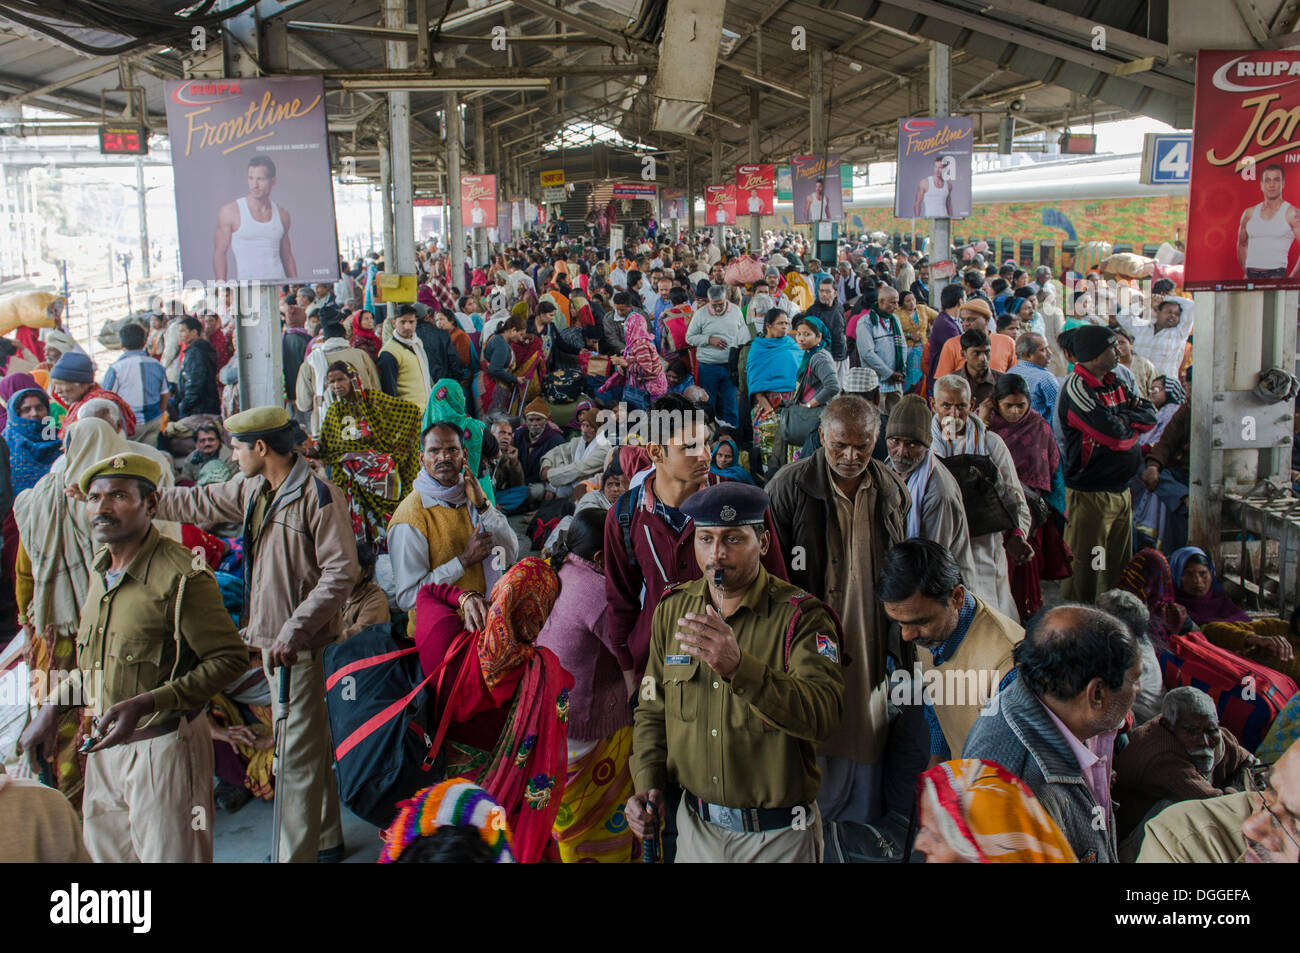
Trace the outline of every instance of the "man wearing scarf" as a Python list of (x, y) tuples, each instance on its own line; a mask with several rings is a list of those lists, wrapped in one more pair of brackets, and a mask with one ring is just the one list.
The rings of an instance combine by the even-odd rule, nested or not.
[[(1151, 404), (1124, 388), (1113, 372), (1119, 360), (1115, 332), (1096, 324), (1076, 328), (1068, 342), (1076, 363), (1059, 396), (1057, 412), (1065, 439), (1066, 512), (1069, 518), (1064, 541), (1074, 555), (1072, 576), (1064, 581), (1060, 591), (1065, 600), (1093, 603), (1098, 595), (1114, 586), (1132, 555), (1133, 516), (1128, 485), (1141, 464), (1140, 436), (1154, 429), (1157, 419)], [(1099, 561), (1093, 551), (1099, 547), (1105, 559)]]
[(890, 415), (901, 399), (906, 365), (906, 340), (895, 313), (899, 299), (898, 292), (887, 284), (879, 288), (876, 304), (858, 320), (856, 336), (859, 357), (863, 366), (870, 367), (878, 375), (883, 413)]
[(932, 451), (943, 458), (967, 454), (988, 456), (998, 472), (998, 483), (1012, 488), (1016, 501), (1017, 526), (1007, 534), (999, 531), (972, 538), (971, 549), (977, 573), (973, 578), (981, 580), (981, 585), (989, 589), (988, 604), (1011, 619), (1019, 619), (1019, 614), (1010, 586), (1009, 555), (1019, 563), (1033, 559), (1034, 553), (1026, 538), (1032, 526), (1032, 517), (1011, 454), (1000, 437), (990, 431), (981, 419), (974, 413), (969, 385), (963, 376), (952, 374), (936, 381), (934, 403), (936, 414), (931, 422)]
[[(407, 634), (413, 636), (416, 630), (417, 595), (424, 586), (449, 584), (485, 596), (502, 573), (518, 557), (518, 540), (505, 515), (489, 504), (477, 480), (467, 474), (467, 459), (462, 428), (446, 422), (434, 422), (421, 434), (421, 469), (415, 478), (413, 491), (400, 503), (389, 524), (388, 540), (398, 608), (409, 612)], [(483, 620), (465, 620), (476, 629)]]
[(995, 591), (990, 585), (984, 593), (985, 581), (976, 570), (960, 487), (956, 480), (931, 452), (932, 434), (932, 414), (924, 399), (918, 395), (907, 395), (888, 418), (886, 434), (890, 468), (905, 481), (912, 503), (907, 520), (907, 539), (921, 538), (937, 543), (955, 560), (966, 588), (988, 599), (988, 594)]
[(596, 409), (587, 409), (578, 414), (580, 434), (569, 441), (553, 448), (542, 456), (539, 474), (547, 489), (564, 498), (572, 497), (576, 486), (602, 472), (610, 446), (608, 436), (599, 425)]

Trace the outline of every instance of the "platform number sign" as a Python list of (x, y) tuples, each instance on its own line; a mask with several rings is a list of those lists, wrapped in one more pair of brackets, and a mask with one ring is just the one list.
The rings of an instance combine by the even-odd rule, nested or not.
[(1166, 185), (1184, 185), (1189, 183), (1192, 157), (1192, 134), (1146, 134), (1142, 170), (1142, 180), (1143, 184)]

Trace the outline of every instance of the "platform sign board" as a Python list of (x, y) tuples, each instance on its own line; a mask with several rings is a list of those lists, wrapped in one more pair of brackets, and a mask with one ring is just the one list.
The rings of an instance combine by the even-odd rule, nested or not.
[(540, 172), (540, 182), (543, 187), (565, 186), (565, 174), (563, 170), (550, 170)]
[(339, 276), (337, 233), (327, 134), (323, 82), (321, 76), (288, 76), (280, 77), (165, 81), (166, 111), (173, 163), (182, 275), (187, 280), (294, 282), (335, 281)]
[(1140, 177), (1141, 184), (1166, 185), (1186, 185), (1190, 182), (1192, 150), (1192, 133), (1167, 134), (1161, 133), (1145, 133)]
[(497, 214), (496, 177), (493, 173), (486, 175), (461, 175), (461, 208), (462, 226), (469, 228), (491, 227), (495, 223)]
[(914, 118), (899, 119), (895, 209), (895, 217), (908, 219), (965, 218), (972, 214), (972, 154), (974, 123), (972, 117)]
[(567, 200), (568, 194), (564, 186), (548, 187), (543, 189), (543, 201), (549, 204), (563, 203)]
[(1216, 51), (1198, 52), (1191, 158), (1184, 288), (1191, 291), (1300, 289), (1300, 130), (1295, 119), (1300, 113), (1300, 50)]

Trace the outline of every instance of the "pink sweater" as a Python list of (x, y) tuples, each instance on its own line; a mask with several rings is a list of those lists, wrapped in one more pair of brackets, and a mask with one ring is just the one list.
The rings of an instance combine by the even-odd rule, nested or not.
[(603, 575), (591, 562), (569, 554), (559, 572), (561, 590), (547, 621), (538, 637), (538, 644), (551, 649), (575, 680), (570, 695), (568, 738), (577, 741), (598, 741), (633, 723), (620, 666), (616, 659), (606, 624), (608, 606)]

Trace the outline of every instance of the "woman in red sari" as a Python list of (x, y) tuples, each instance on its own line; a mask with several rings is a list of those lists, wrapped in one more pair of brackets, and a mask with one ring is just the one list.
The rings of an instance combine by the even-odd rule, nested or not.
[(448, 585), (426, 585), (417, 596), (415, 640), (425, 674), (439, 670), (436, 712), (435, 738), (441, 737), (448, 777), (461, 776), (483, 787), (505, 812), (517, 861), (527, 863), (559, 858), (550, 838), (565, 786), (568, 759), (567, 724), (572, 679), (552, 651), (534, 643), (559, 593), (558, 577), (545, 561), (530, 557), (511, 567), (492, 589), (490, 602), (480, 595)]
[(1040, 609), (1043, 603), (1041, 579), (1066, 579), (1071, 573), (1071, 555), (1065, 545), (1050, 504), (1053, 475), (1060, 465), (1060, 452), (1049, 424), (1041, 415), (1030, 409), (1028, 389), (1025, 379), (1016, 374), (1005, 374), (999, 379), (993, 396), (980, 411), (990, 430), (1002, 438), (1012, 456), (1023, 489), (1034, 513), (1034, 525), (1027, 540), (1036, 554), (1029, 562), (1021, 564), (1009, 559), (1010, 587), (1022, 621)]

